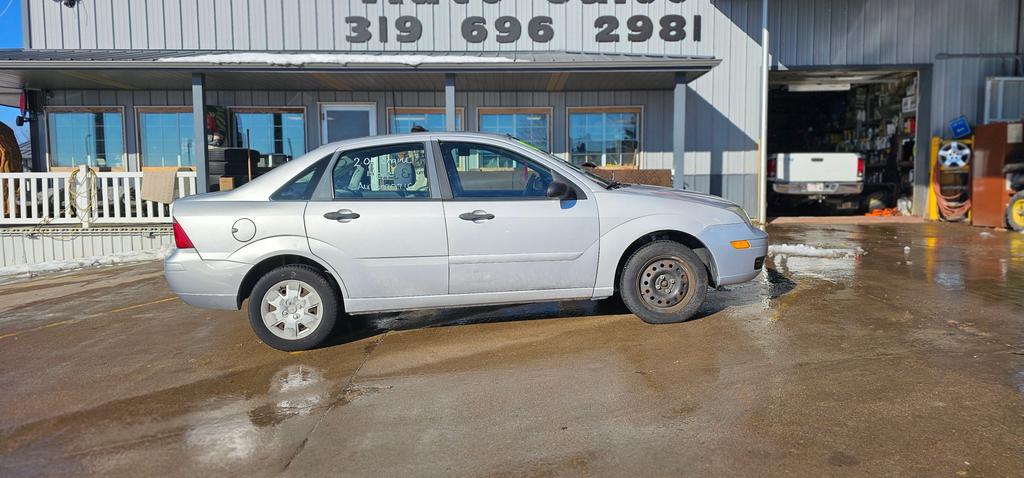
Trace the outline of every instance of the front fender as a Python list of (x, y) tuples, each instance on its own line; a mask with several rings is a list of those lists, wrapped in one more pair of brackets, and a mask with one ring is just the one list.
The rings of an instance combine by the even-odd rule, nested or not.
[(618, 264), (625, 250), (638, 239), (650, 234), (661, 231), (672, 231), (681, 232), (695, 237), (707, 247), (708, 252), (707, 259), (713, 275), (712, 280), (717, 282), (717, 269), (714, 254), (701, 237), (708, 226), (687, 216), (675, 214), (654, 214), (633, 219), (620, 224), (605, 233), (601, 238), (601, 253), (598, 266), (597, 280), (595, 286), (595, 297), (611, 295), (614, 290)]

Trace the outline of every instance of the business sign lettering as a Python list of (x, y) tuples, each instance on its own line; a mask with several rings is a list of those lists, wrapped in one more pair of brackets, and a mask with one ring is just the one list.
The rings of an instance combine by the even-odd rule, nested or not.
[[(702, 41), (702, 20), (700, 15), (668, 14), (655, 18), (637, 13), (623, 20), (615, 16), (607, 15), (598, 16), (593, 23), (593, 38), (598, 43), (645, 42), (656, 36), (665, 42)], [(505, 15), (491, 19), (481, 16), (470, 16), (461, 21), (461, 37), (470, 44), (482, 43), (491, 37), (498, 43), (515, 43), (526, 36), (535, 43), (548, 43), (555, 39), (561, 30), (552, 17), (544, 15), (521, 19), (514, 16)], [(365, 43), (375, 39), (383, 44), (393, 41), (401, 43), (414, 43), (422, 38), (425, 28), (421, 20), (414, 16), (404, 15), (393, 19), (388, 17), (347, 16), (348, 31), (344, 38), (350, 43)], [(439, 5), (442, 0), (383, 0), (379, 2), (394, 5)], [(627, 0), (576, 0), (582, 5), (627, 4)], [(565, 5), (574, 0), (546, 0), (553, 5)], [(645, 5), (659, 0), (633, 0), (636, 4)], [(448, 0), (455, 4), (468, 5), (471, 0)], [(502, 0), (474, 0), (488, 4), (498, 4)], [(672, 4), (682, 4), (687, 0), (660, 0)], [(361, 0), (365, 4), (378, 4), (378, 0)]]

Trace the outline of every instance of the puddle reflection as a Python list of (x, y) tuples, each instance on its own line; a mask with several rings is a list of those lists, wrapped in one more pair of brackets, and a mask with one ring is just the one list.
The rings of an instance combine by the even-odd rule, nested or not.
[(260, 455), (263, 450), (280, 449), (282, 433), (279, 427), (290, 418), (306, 416), (329, 405), (331, 388), (318, 368), (303, 364), (293, 364), (285, 367), (273, 374), (268, 383), (265, 394), (238, 396), (223, 396), (197, 404), (198, 410), (188, 416), (188, 429), (185, 433), (185, 442), (192, 456), (199, 462), (210, 465), (225, 466), (226, 462), (249, 460)]

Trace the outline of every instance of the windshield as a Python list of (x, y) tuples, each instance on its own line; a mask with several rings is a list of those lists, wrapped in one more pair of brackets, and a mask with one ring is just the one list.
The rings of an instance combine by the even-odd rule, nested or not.
[(585, 168), (579, 166), (570, 162), (566, 161), (552, 153), (547, 152), (521, 139), (509, 136), (514, 140), (523, 145), (542, 153), (564, 165), (584, 175), (604, 188), (608, 188), (615, 183)]

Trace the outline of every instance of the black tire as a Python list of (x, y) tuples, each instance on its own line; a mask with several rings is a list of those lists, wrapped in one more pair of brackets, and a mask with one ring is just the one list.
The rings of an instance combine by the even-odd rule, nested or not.
[(685, 246), (674, 241), (660, 240), (642, 246), (626, 260), (619, 282), (619, 293), (627, 308), (645, 322), (652, 324), (662, 324), (682, 322), (692, 318), (702, 305), (706, 297), (708, 280), (705, 266), (696, 254)]
[(1004, 165), (1003, 172), (1004, 174), (1017, 173), (1024, 173), (1024, 162), (1017, 163), (1012, 163)]
[(867, 195), (863, 200), (863, 209), (865, 213), (869, 213), (875, 210), (885, 209), (890, 207), (889, 194), (884, 191), (875, 191)]
[[(278, 267), (265, 274), (255, 285), (249, 298), (248, 314), (251, 327), (261, 341), (278, 350), (287, 351), (307, 350), (317, 347), (330, 335), (336, 323), (338, 312), (338, 295), (329, 281), (317, 270), (307, 265), (296, 264)], [(270, 289), (284, 281), (298, 281), (308, 285), (319, 295), (322, 308), (322, 317), (314, 329), (306, 335), (295, 339), (289, 339), (276, 335), (264, 321), (263, 300)]]
[(1006, 222), (1009, 227), (1015, 231), (1024, 231), (1024, 191), (1019, 191), (1011, 197), (1005, 212)]
[(225, 163), (222, 161), (209, 161), (207, 167), (207, 174), (213, 176), (221, 176), (225, 175)]

